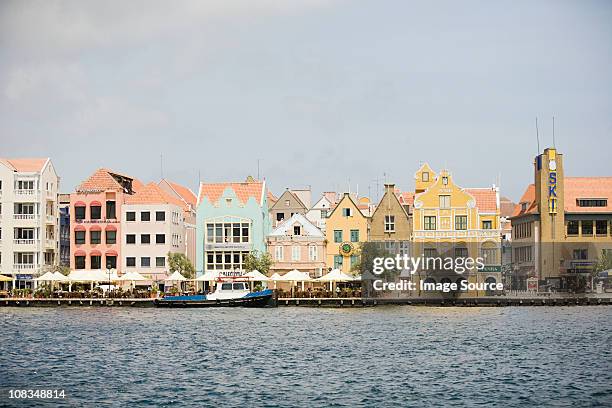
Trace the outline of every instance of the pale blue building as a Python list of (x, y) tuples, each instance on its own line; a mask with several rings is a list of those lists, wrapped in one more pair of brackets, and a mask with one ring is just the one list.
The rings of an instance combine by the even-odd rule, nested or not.
[(271, 232), (271, 224), (268, 212), (267, 190), (265, 181), (256, 181), (249, 178), (246, 182), (238, 183), (200, 183), (197, 210), (197, 225), (196, 248), (197, 255), (196, 268), (198, 275), (208, 271), (216, 271), (224, 273), (232, 273), (243, 270), (244, 260), (247, 254), (254, 250), (266, 253), (266, 244), (265, 237)]

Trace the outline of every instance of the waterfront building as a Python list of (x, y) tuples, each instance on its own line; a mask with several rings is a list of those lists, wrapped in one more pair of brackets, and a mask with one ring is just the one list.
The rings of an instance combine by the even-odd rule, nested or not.
[(273, 261), (273, 263), (270, 269), (270, 273), (278, 273), (282, 275), (294, 269), (307, 273), (313, 278), (322, 276), (325, 267), (326, 253), (325, 234), (301, 214), (295, 214), (290, 218), (281, 223), (267, 236), (267, 243), (268, 251)]
[(77, 187), (76, 191), (70, 194), (70, 269), (97, 269), (116, 268), (120, 273), (123, 269), (123, 264), (121, 256), (121, 239), (122, 235), (121, 224), (122, 207), (126, 202), (127, 198), (143, 187), (140, 181), (130, 176), (120, 174), (108, 169), (100, 168)]
[(564, 173), (563, 156), (553, 148), (548, 148), (534, 159), (534, 183), (529, 185), (516, 207), (512, 218), (512, 248), (515, 285), (517, 289), (537, 290), (538, 284), (560, 289), (581, 290), (590, 285), (593, 267), (604, 251), (612, 251), (612, 220), (612, 177), (566, 177)]
[(268, 194), (265, 181), (259, 181), (249, 178), (246, 182), (226, 183), (201, 183), (199, 189), (196, 222), (197, 235), (196, 240), (198, 252), (196, 270), (200, 273), (207, 271), (216, 271), (228, 273), (233, 273), (244, 270), (244, 262), (246, 255), (253, 251), (266, 252), (266, 246), (265, 237), (269, 235), (271, 228), (267, 198)]
[(66, 267), (70, 267), (70, 194), (58, 194), (59, 212), (59, 265)]
[(131, 194), (125, 196), (125, 200), (121, 206), (121, 256), (124, 261), (122, 271), (127, 273), (131, 270), (137, 271), (144, 276), (158, 282), (162, 281), (170, 275), (168, 268), (168, 253), (178, 253), (185, 254), (186, 248), (185, 203), (180, 199), (175, 197), (168, 193), (155, 183), (149, 183)]
[(336, 192), (324, 192), (319, 200), (307, 211), (306, 215), (307, 219), (320, 229), (321, 231), (325, 233), (326, 227), (326, 220), (328, 215), (331, 210), (337, 203)]
[(400, 193), (391, 182), (384, 185), (385, 191), (381, 199), (373, 213), (370, 222), (369, 241), (377, 242), (390, 254), (410, 255), (410, 243), (412, 232), (412, 221), (410, 211), (410, 200), (412, 195)]
[(359, 207), (358, 200), (355, 200), (350, 193), (345, 193), (337, 204), (331, 211), (326, 220), (327, 258), (327, 264), (328, 268), (336, 268), (347, 274), (351, 272), (352, 268), (359, 260), (359, 246), (368, 239), (368, 218), (362, 212)]
[(59, 233), (58, 220), (58, 204), (57, 197), (59, 185), (59, 178), (50, 158), (20, 159), (0, 159), (0, 272), (13, 278), (14, 287), (33, 287), (32, 279), (53, 268), (59, 262), (58, 249), (58, 237)]
[[(273, 227), (277, 226), (284, 221), (290, 218), (295, 214), (305, 214), (307, 211), (310, 204), (310, 191), (308, 190), (307, 195), (305, 190), (300, 191), (300, 195), (292, 190), (286, 189), (277, 200), (270, 208), (269, 212)], [(303, 198), (308, 200), (307, 204), (302, 201)]]
[(184, 204), (184, 210), (183, 214), (184, 218), (185, 234), (184, 240), (185, 244), (185, 255), (195, 267), (197, 254), (196, 247), (196, 213), (197, 197), (189, 188), (163, 178), (158, 184), (165, 192), (176, 198), (181, 200)]
[(484, 268), (473, 268), (459, 275), (443, 270), (425, 270), (420, 272), (422, 278), (438, 283), (455, 282), (465, 279), (473, 283), (494, 283), (501, 282), (501, 257), (500, 253), (501, 237), (499, 203), (499, 190), (495, 186), (487, 188), (462, 188), (455, 183), (450, 172), (444, 169), (437, 175), (428, 164), (424, 164), (415, 174), (415, 191), (413, 217), (413, 249), (415, 254), (421, 254), (424, 258), (449, 257), (454, 259), (463, 258), (484, 258)]

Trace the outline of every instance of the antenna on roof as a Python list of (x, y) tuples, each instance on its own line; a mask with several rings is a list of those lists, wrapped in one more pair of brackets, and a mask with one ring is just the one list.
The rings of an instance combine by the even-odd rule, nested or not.
[(535, 119), (536, 134), (537, 142), (537, 152), (538, 156), (540, 154), (540, 150), (539, 137), (538, 123), (537, 116)]
[(552, 119), (552, 130), (553, 146), (556, 150), (555, 135), (555, 119), (553, 114)]
[(160, 156), (160, 169), (161, 179), (165, 178), (164, 177), (163, 170), (163, 153), (161, 153)]

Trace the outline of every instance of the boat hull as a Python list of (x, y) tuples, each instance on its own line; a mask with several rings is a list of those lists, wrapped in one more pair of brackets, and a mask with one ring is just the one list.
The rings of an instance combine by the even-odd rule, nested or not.
[(270, 290), (257, 293), (253, 293), (245, 297), (230, 299), (218, 299), (214, 300), (206, 299), (205, 295), (193, 296), (181, 296), (158, 299), (155, 300), (155, 306), (159, 307), (176, 308), (192, 308), (215, 307), (275, 307), (276, 303), (273, 292)]

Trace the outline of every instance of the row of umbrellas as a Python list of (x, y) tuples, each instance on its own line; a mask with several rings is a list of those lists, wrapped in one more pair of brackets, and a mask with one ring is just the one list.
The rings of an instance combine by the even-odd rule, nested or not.
[[(349, 276), (338, 269), (333, 270), (319, 278), (311, 278), (308, 273), (307, 273), (295, 269), (283, 275), (276, 273), (269, 277), (256, 270), (254, 270), (243, 275), (241, 277), (254, 281), (269, 282), (267, 281), (280, 282), (347, 282), (361, 280), (361, 278)], [(214, 281), (222, 275), (217, 271), (209, 271), (194, 280), (196, 281)]]

